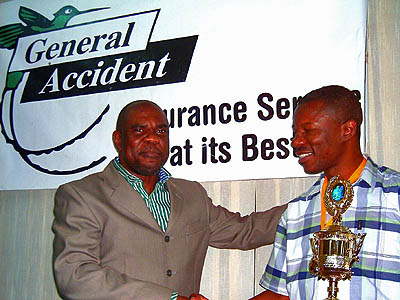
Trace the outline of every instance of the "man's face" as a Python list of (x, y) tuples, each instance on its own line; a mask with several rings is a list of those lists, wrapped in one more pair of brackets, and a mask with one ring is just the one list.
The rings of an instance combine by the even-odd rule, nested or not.
[(121, 131), (116, 130), (113, 134), (113, 140), (119, 155), (120, 162), (126, 169), (140, 178), (144, 176), (157, 176), (159, 171), (166, 161), (169, 154), (169, 142), (168, 123), (164, 114), (158, 107), (149, 103), (144, 103), (132, 107), (126, 114), (123, 122)]
[(315, 100), (310, 102), (301, 104), (295, 110), (293, 121), (293, 139), (291, 144), (294, 149), (296, 157), (299, 157), (299, 164), (303, 166), (305, 172), (309, 174), (316, 174), (322, 172), (329, 173), (335, 173), (337, 168), (340, 164), (341, 157), (344, 151), (343, 142), (341, 138), (341, 125), (334, 117), (334, 112), (325, 106), (323, 102), (319, 100)]

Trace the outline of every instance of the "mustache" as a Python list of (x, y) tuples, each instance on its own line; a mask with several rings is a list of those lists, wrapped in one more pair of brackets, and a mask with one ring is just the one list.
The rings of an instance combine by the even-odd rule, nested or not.
[(162, 153), (159, 149), (153, 146), (147, 146), (143, 148), (142, 148), (139, 153), (142, 154), (144, 154), (149, 152), (159, 155), (163, 154)]

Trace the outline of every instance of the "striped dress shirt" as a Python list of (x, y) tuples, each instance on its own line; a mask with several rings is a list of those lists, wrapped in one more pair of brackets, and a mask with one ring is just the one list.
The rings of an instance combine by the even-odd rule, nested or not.
[(119, 159), (117, 157), (114, 161), (114, 165), (119, 172), (127, 181), (131, 185), (135, 191), (137, 191), (144, 200), (147, 206), (164, 233), (166, 231), (169, 219), (170, 213), (170, 198), (168, 190), (165, 183), (171, 176), (169, 172), (165, 169), (161, 168), (159, 172), (159, 181), (157, 182), (153, 191), (149, 196), (143, 185), (143, 181), (128, 171), (119, 163)]

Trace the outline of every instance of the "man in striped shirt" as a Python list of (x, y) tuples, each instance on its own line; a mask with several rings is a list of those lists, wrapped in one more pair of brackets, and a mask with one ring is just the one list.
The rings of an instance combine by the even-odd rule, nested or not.
[(278, 221), (286, 205), (276, 207), (264, 212), (256, 212), (246, 216), (231, 212), (220, 206), (215, 206), (200, 183), (172, 177), (163, 167), (169, 155), (169, 126), (163, 110), (152, 102), (143, 100), (130, 103), (119, 114), (113, 140), (118, 156), (103, 171), (61, 186), (56, 192), (55, 217), (53, 228), (55, 234), (54, 245), (54, 274), (59, 293), (64, 299), (85, 300), (134, 300), (205, 299), (199, 292), (201, 275), (208, 246), (246, 250), (272, 243)]
[(338, 299), (346, 300), (398, 299), (400, 292), (400, 173), (376, 164), (368, 157), (363, 155), (360, 148), (360, 128), (362, 121), (362, 115), (359, 92), (349, 90), (340, 86), (328, 86), (310, 92), (299, 101), (294, 114), (292, 147), (306, 173), (313, 174), (322, 173), (320, 177), (308, 191), (288, 203), (288, 208), (282, 216), (276, 234), (274, 248), (259, 285), (267, 290), (252, 299), (283, 299), (318, 300), (327, 298), (328, 281), (319, 280), (309, 272), (309, 264), (313, 255), (310, 245), (310, 236), (331, 222), (321, 199), (328, 181), (338, 174), (340, 179), (348, 180), (353, 184), (354, 198), (350, 206), (343, 215), (343, 225), (349, 228), (354, 234), (367, 233), (359, 255), (360, 261), (353, 264), (352, 268), (353, 274), (351, 280), (339, 281)]

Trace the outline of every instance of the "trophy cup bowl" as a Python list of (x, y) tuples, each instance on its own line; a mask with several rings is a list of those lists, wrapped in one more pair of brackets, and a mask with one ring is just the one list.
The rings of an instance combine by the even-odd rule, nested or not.
[(353, 197), (353, 191), (350, 182), (340, 180), (335, 175), (329, 182), (324, 197), (325, 205), (329, 214), (333, 217), (333, 224), (328, 226), (321, 230), (314, 233), (310, 240), (313, 256), (309, 265), (309, 270), (311, 274), (316, 275), (321, 279), (329, 281), (328, 294), (327, 300), (338, 300), (337, 296), (338, 290), (338, 280), (351, 280), (352, 273), (351, 268), (354, 262), (359, 260), (358, 255), (361, 249), (366, 234), (353, 234), (350, 229), (341, 224), (342, 216), (344, 212), (351, 204)]

